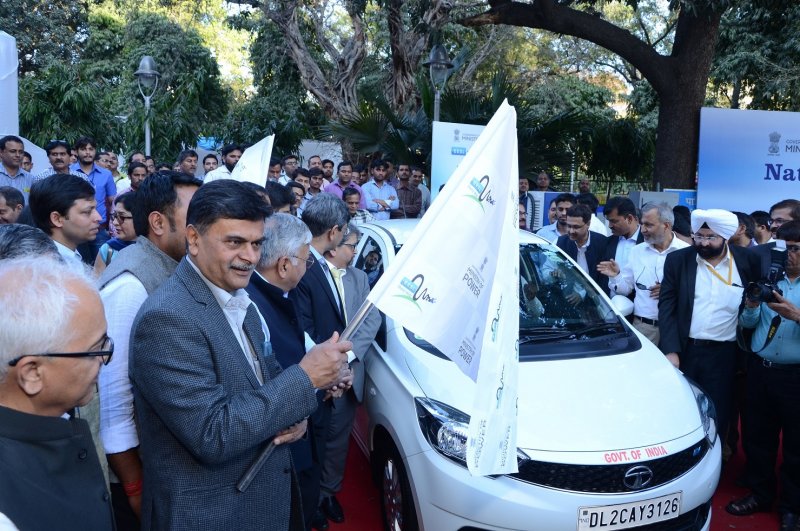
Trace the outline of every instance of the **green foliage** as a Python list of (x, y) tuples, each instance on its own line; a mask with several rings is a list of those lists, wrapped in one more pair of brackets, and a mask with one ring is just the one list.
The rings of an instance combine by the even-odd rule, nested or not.
[(73, 142), (81, 136), (91, 136), (98, 139), (102, 147), (115, 147), (120, 145), (122, 140), (119, 123), (108, 111), (103, 98), (105, 88), (102, 82), (87, 82), (81, 79), (79, 69), (55, 63), (34, 77), (25, 77), (20, 80), (20, 93), (25, 95), (20, 101), (20, 128), (26, 136), (39, 145), (43, 145), (53, 138), (63, 139)]
[(727, 13), (723, 18), (714, 62), (711, 75), (713, 88), (721, 95), (727, 97), (731, 106), (737, 107), (746, 105), (749, 109), (800, 111), (800, 103), (796, 98), (800, 85), (800, 4), (783, 0), (768, 2), (754, 0), (745, 0)]
[(73, 64), (79, 60), (87, 33), (87, 15), (90, 1), (70, 0), (1, 0), (0, 5), (0, 29), (16, 38), (19, 57), (19, 76), (34, 75), (48, 67), (51, 63)]

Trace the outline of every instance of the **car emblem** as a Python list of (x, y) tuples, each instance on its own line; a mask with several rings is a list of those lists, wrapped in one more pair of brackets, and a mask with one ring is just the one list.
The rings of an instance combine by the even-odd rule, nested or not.
[(653, 478), (653, 472), (649, 467), (643, 466), (636, 466), (629, 469), (625, 474), (623, 480), (624, 485), (629, 489), (634, 490), (639, 490), (649, 485)]

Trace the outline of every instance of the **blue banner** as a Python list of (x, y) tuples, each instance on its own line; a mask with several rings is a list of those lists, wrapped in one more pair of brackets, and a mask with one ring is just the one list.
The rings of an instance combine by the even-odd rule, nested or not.
[(800, 194), (797, 181), (800, 177), (800, 113), (775, 111), (737, 110), (710, 108), (702, 108), (701, 113), (699, 148), (697, 208), (717, 208), (748, 213), (757, 210), (769, 210), (770, 206), (783, 199), (798, 198)]

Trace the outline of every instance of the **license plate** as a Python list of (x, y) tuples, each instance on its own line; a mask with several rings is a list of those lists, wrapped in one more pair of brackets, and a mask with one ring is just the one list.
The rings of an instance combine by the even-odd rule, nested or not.
[(578, 513), (578, 531), (594, 530), (611, 531), (621, 529), (625, 529), (672, 519), (680, 515), (681, 497), (681, 492), (657, 498), (622, 504), (604, 506), (580, 507)]

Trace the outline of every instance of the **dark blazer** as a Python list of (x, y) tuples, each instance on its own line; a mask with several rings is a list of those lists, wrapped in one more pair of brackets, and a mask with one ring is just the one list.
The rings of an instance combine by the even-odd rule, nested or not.
[[(608, 238), (604, 235), (590, 231), (590, 244), (586, 252), (586, 258), (589, 271), (587, 272), (591, 277), (605, 293), (608, 293), (608, 277), (597, 271), (596, 267), (598, 263), (604, 259)], [(568, 234), (558, 237), (557, 246), (566, 252), (573, 260), (577, 260), (577, 246), (575, 242), (570, 239)]]
[[(606, 248), (602, 261), (606, 261), (616, 257), (616, 253), (619, 241), (619, 237), (613, 234), (607, 237), (607, 241)], [(636, 240), (636, 244), (644, 243), (644, 238), (642, 233), (639, 228), (638, 235)]]
[(776, 242), (771, 242), (759, 245), (747, 249), (750, 249), (760, 258), (761, 278), (766, 277), (769, 271), (771, 263), (771, 250), (776, 246)]
[(317, 406), (316, 394), (306, 373), (296, 365), (282, 371), (273, 355), (264, 357), (264, 336), (261, 325), (244, 327), (260, 361), (264, 384), (259, 382), (215, 297), (187, 259), (183, 259), (173, 275), (146, 300), (133, 323), (129, 367), (139, 428), (144, 477), (142, 508), (142, 529), (173, 530), (221, 529), (286, 531), (290, 520), (292, 468), (288, 446), (279, 445), (245, 492), (237, 492), (236, 484), (275, 434), (309, 416)]
[[(305, 353), (305, 342), (303, 329), (300, 324), (300, 320), (292, 300), (284, 297), (282, 289), (270, 284), (254, 272), (246, 289), (252, 301), (258, 308), (266, 322), (270, 333), (270, 341), (275, 358), (279, 364), (284, 370), (299, 363)], [(309, 435), (291, 444), (290, 448), (295, 469), (301, 471), (310, 468), (312, 464), (311, 433), (313, 429), (310, 423), (308, 427)]]
[[(664, 275), (661, 285), (659, 301), (659, 312), (660, 348), (665, 354), (684, 351), (688, 340), (693, 310), (698, 263), (696, 261), (697, 253), (694, 247), (690, 246), (673, 252), (667, 255), (664, 266)], [(760, 264), (758, 256), (747, 248), (730, 246), (736, 266), (744, 287), (749, 282), (757, 280), (760, 275)]]
[(301, 319), (302, 327), (315, 343), (321, 343), (329, 339), (334, 331), (341, 333), (345, 327), (345, 322), (340, 310), (337, 300), (332, 291), (326, 275), (319, 262), (315, 261), (302, 278), (295, 289), (289, 291), (289, 296), (294, 302)]

